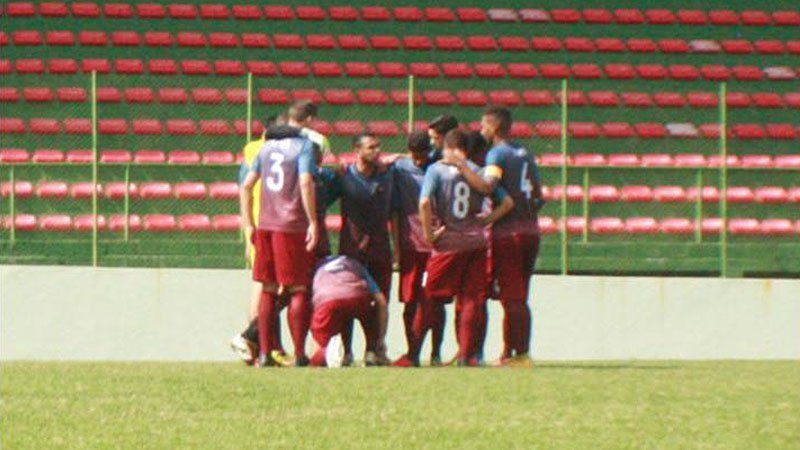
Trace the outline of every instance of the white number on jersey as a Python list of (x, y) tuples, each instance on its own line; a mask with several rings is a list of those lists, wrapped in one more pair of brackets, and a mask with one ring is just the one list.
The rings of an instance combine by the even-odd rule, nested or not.
[(285, 158), (284, 154), (277, 152), (272, 152), (269, 156), (272, 163), (269, 170), (271, 174), (266, 180), (266, 184), (269, 189), (274, 192), (277, 192), (281, 190), (284, 184), (285, 176), (282, 166), (282, 164)]
[(532, 195), (533, 187), (532, 183), (528, 177), (528, 169), (529, 163), (525, 162), (522, 167), (521, 171), (520, 180), (520, 191), (526, 194), (525, 195), (526, 199), (530, 200)]
[(469, 210), (469, 197), (471, 192), (469, 186), (463, 181), (459, 181), (454, 188), (454, 199), (452, 209), (453, 214), (456, 218), (461, 219), (465, 218)]

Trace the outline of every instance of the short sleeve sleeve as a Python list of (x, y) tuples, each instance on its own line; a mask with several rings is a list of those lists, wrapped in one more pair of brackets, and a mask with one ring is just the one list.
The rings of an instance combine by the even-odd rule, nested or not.
[(313, 144), (309, 139), (305, 139), (304, 145), (302, 150), (298, 159), (298, 170), (300, 174), (314, 174), (317, 168), (316, 163), (316, 159), (314, 155), (313, 148)]
[(430, 198), (433, 196), (438, 184), (438, 171), (430, 167), (429, 169), (425, 174), (420, 194), (420, 199), (426, 198)]

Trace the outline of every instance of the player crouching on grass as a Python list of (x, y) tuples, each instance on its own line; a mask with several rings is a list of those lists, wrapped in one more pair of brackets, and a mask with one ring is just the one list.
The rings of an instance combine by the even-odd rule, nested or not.
[[(486, 290), (487, 242), (484, 232), (485, 227), (499, 219), (513, 208), (514, 202), (501, 187), (491, 191), (495, 207), (488, 215), (483, 215), (484, 194), (470, 188), (469, 178), (481, 177), (477, 174), (479, 167), (467, 159), (467, 136), (462, 130), (452, 130), (445, 135), (443, 159), (429, 167), (425, 175), (419, 201), (419, 208), (423, 234), (427, 242), (434, 247), (426, 266), (425, 299), (417, 310), (419, 316), (415, 318), (415, 345), (419, 345), (422, 334), (433, 325), (432, 307), (434, 302), (449, 302), (454, 296), (460, 312), (456, 325), (458, 347), (457, 364), (463, 366), (480, 365), (479, 357), (482, 353), (481, 343), (486, 325)], [(433, 222), (434, 214), (442, 226), (434, 231)]]
[(313, 310), (311, 325), (311, 332), (316, 348), (310, 360), (312, 366), (340, 367), (343, 361), (344, 353), (341, 336), (351, 321), (359, 320), (364, 333), (366, 342), (365, 365), (387, 365), (385, 338), (388, 317), (387, 300), (374, 280), (362, 264), (352, 258), (343, 255), (328, 257), (321, 262), (313, 278), (312, 298)]

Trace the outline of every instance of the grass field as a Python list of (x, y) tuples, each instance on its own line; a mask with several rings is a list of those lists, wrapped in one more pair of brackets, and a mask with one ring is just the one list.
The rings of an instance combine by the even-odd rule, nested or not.
[(542, 363), (532, 370), (496, 369), (357, 369), (323, 370), (253, 369), (230, 363), (43, 363), (14, 362), (2, 364), (2, 448), (407, 448), (698, 448), (787, 449), (800, 447), (800, 362), (736, 362)]

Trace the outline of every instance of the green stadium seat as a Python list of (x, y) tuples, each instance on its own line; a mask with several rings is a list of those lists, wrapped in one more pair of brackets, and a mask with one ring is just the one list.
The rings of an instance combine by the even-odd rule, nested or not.
[(564, 39), (564, 48), (571, 52), (593, 52), (595, 49), (594, 43), (591, 39), (583, 37), (568, 37)]
[(456, 14), (459, 21), (468, 23), (481, 22), (485, 22), (487, 19), (487, 15), (485, 11), (481, 8), (469, 7), (460, 7), (456, 9)]
[(468, 63), (441, 63), (442, 72), (446, 78), (468, 78), (472, 76), (472, 70)]
[(162, 134), (163, 130), (161, 124), (161, 122), (155, 119), (146, 119), (138, 118), (132, 120), (132, 128), (133, 134), (138, 135), (158, 135)]
[(426, 7), (424, 10), (424, 16), (426, 21), (431, 22), (453, 22), (456, 18), (451, 9), (446, 7)]
[[(657, 220), (651, 217), (627, 217), (624, 222), (624, 232), (630, 234), (657, 234), (660, 230), (660, 226)], [(613, 232), (618, 232), (614, 223), (613, 229), (610, 221), (608, 225)]]
[(383, 105), (387, 104), (389, 99), (387, 95), (384, 91), (380, 90), (368, 89), (358, 90), (356, 94), (359, 104), (374, 105)]
[(650, 9), (645, 12), (645, 16), (648, 23), (655, 25), (667, 25), (675, 23), (677, 21), (677, 17), (670, 10), (666, 9)]
[(555, 37), (542, 36), (540, 37), (533, 37), (531, 40), (531, 45), (534, 51), (557, 51), (561, 50), (561, 42)]
[(355, 21), (359, 19), (358, 11), (354, 7), (350, 6), (330, 6), (328, 9), (328, 15), (331, 20), (338, 21)]
[(171, 119), (166, 121), (166, 129), (168, 134), (173, 135), (193, 135), (197, 134), (197, 129), (194, 121), (187, 119)]
[(72, 230), (72, 220), (70, 216), (58, 214), (48, 214), (38, 217), (38, 228), (43, 231), (54, 232), (66, 232)]
[(205, 47), (208, 43), (204, 34), (199, 32), (177, 32), (177, 43), (179, 47)]
[(25, 30), (23, 31), (15, 31), (11, 33), (12, 39), (13, 44), (17, 46), (38, 46), (42, 44), (42, 38), (40, 32), (36, 30)]
[(70, 31), (47, 31), (45, 36), (45, 40), (48, 46), (71, 46), (75, 45), (75, 38), (74, 34)]
[(62, 2), (42, 2), (39, 6), (39, 14), (43, 17), (66, 17), (69, 12), (68, 8), (66, 4)]
[(92, 133), (91, 119), (73, 118), (64, 119), (64, 130), (66, 134), (77, 135), (88, 135)]
[(269, 61), (251, 61), (246, 61), (246, 69), (250, 72), (255, 76), (262, 76), (269, 77), (273, 76), (277, 74), (277, 67), (273, 62)]
[(127, 218), (123, 215), (115, 214), (117, 215), (111, 215), (108, 220), (108, 230), (114, 232), (120, 232), (124, 230), (127, 221), (128, 230), (131, 232), (138, 232), (142, 230), (143, 224), (140, 216), (135, 214), (129, 215)]
[(73, 17), (86, 18), (96, 18), (100, 16), (101, 11), (100, 7), (96, 4), (88, 2), (76, 2), (71, 4), (71, 13)]
[(394, 20), (402, 22), (418, 22), (424, 20), (424, 15), (422, 11), (417, 7), (413, 6), (406, 6), (404, 7), (395, 7), (393, 10)]
[[(166, 155), (163, 151), (159, 150), (140, 150), (133, 153), (133, 162), (140, 164), (162, 164), (166, 162)], [(136, 128), (136, 124), (134, 122), (134, 133)], [(160, 122), (156, 121), (159, 125), (160, 129)]]
[(99, 31), (80, 31), (78, 34), (78, 40), (81, 46), (103, 46), (107, 45), (107, 36), (105, 32)]
[(163, 19), (166, 15), (166, 10), (164, 6), (160, 4), (150, 3), (140, 3), (136, 5), (136, 12), (138, 17), (145, 19)]
[(679, 22), (684, 25), (693, 25), (698, 26), (707, 24), (708, 19), (704, 11), (696, 10), (682, 10), (684, 9), (678, 11), (677, 16)]
[(800, 12), (794, 11), (776, 11), (772, 13), (772, 19), (775, 25), (782, 26), (800, 26)]
[[(91, 215), (82, 215), (76, 216), (73, 220), (73, 225), (74, 231), (81, 232), (89, 232), (93, 231), (94, 227), (95, 218)], [(107, 228), (107, 222), (105, 216), (99, 215), (96, 220), (97, 224), (97, 229), (100, 231), (105, 231)]]
[(125, 19), (133, 17), (133, 8), (130, 4), (116, 3), (103, 4), (103, 8), (105, 16), (109, 18), (120, 19)]
[(364, 21), (369, 21), (371, 22), (375, 21), (379, 22), (388, 21), (392, 18), (387, 8), (380, 6), (366, 6), (361, 8), (361, 16)]
[(211, 229), (215, 231), (226, 232), (236, 232), (240, 231), (241, 227), (241, 217), (238, 215), (216, 215), (211, 218)]
[(641, 11), (637, 9), (630, 8), (628, 9), (618, 9), (614, 11), (614, 18), (616, 23), (626, 25), (634, 25), (641, 24), (645, 22), (645, 16)]
[(708, 12), (708, 20), (714, 25), (721, 25), (725, 26), (736, 25), (739, 23), (739, 18), (736, 12), (731, 10), (713, 10)]
[(149, 214), (144, 216), (142, 222), (144, 231), (155, 232), (171, 232), (175, 231), (177, 227), (177, 223), (174, 216), (166, 214)]
[(53, 99), (53, 94), (51, 88), (33, 87), (23, 88), (23, 97), (26, 102), (51, 102)]
[(25, 163), (29, 161), (30, 157), (27, 151), (23, 149), (0, 149), (0, 163), (8, 164), (21, 163)]
[(191, 4), (168, 4), (167, 7), (167, 12), (171, 19), (177, 19), (182, 20), (197, 19), (197, 9), (195, 5)]
[(296, 16), (299, 20), (308, 21), (320, 21), (325, 20), (327, 16), (325, 10), (318, 6), (296, 6), (295, 11)]
[(263, 33), (242, 33), (241, 38), (242, 46), (246, 48), (266, 48), (270, 47), (270, 41), (267, 35)]
[[(200, 17), (205, 20), (227, 20), (230, 16), (230, 11), (226, 5), (222, 4), (201, 4), (200, 7)], [(189, 18), (194, 18), (192, 17), (186, 17)]]
[(235, 48), (239, 46), (239, 41), (237, 35), (233, 33), (223, 32), (213, 32), (208, 34), (208, 40), (211, 47), (218, 48)]
[(123, 94), (124, 99), (128, 103), (142, 103), (147, 104), (153, 102), (154, 96), (151, 88), (144, 87), (142, 88), (128, 88), (124, 89)]
[(626, 47), (623, 41), (619, 39), (615, 38), (598, 38), (594, 40), (594, 47), (598, 52), (607, 53), (615, 53), (622, 52), (626, 51)]

